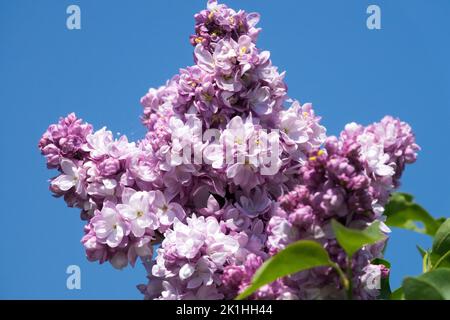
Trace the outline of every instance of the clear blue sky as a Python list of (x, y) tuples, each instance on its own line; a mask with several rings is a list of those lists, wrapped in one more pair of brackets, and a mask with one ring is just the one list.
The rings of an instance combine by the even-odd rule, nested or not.
[[(193, 29), (193, 14), (204, 7), (205, 1), (158, 1), (136, 0), (132, 1), (0, 0), (0, 157), (1, 178), (0, 191), (1, 206), (0, 225), (2, 230), (0, 274), (0, 298), (58, 298), (67, 299), (90, 298), (141, 298), (134, 285), (145, 281), (145, 270), (140, 266), (122, 271), (115, 271), (109, 266), (86, 262), (81, 244), (82, 226), (77, 210), (67, 208), (61, 199), (54, 200), (48, 191), (47, 180), (54, 174), (47, 170), (37, 148), (39, 138), (49, 124), (72, 111), (99, 128), (106, 124), (114, 132), (126, 133), (131, 139), (139, 139), (145, 132), (138, 119), (141, 112), (139, 100), (149, 87), (161, 85), (182, 67), (192, 64), (192, 48), (187, 40)], [(348, 122), (355, 121), (365, 124), (378, 120), (385, 114), (397, 115), (412, 125), (422, 148), (418, 162), (406, 170), (401, 190), (415, 194), (418, 201), (436, 215), (450, 215), (449, 177), (450, 62), (450, 28), (448, 20), (450, 13), (450, 0), (370, 0), (325, 0), (294, 1), (228, 0), (231, 7), (260, 12), (262, 32), (258, 47), (271, 50), (274, 64), (286, 71), (290, 95), (304, 102), (312, 102), (330, 133), (335, 134)], [(394, 229), (386, 255), (393, 262), (392, 281), (396, 288), (404, 276), (419, 273), (421, 263), (414, 244), (429, 245), (428, 237)], [(366, 28), (366, 9), (369, 4), (378, 4), (382, 11), (382, 31), (371, 31)], [(66, 30), (66, 7), (74, 3), (81, 7), (82, 29), (73, 31)], [(66, 266), (78, 264), (82, 271), (82, 290), (66, 290)]]

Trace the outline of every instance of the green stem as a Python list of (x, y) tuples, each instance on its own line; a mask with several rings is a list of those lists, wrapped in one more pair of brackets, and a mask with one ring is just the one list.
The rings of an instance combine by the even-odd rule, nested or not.
[(429, 263), (429, 258), (430, 260), (429, 254), (430, 253), (426, 252), (423, 258), (422, 265), (423, 273), (426, 273), (428, 271)]
[(337, 263), (333, 263), (332, 266), (336, 271), (338, 274), (340, 278), (340, 280), (345, 290), (348, 292), (348, 290), (350, 286), (350, 282), (346, 275), (343, 271), (339, 266)]
[(348, 300), (353, 300), (353, 291), (352, 278), (352, 274), (351, 261), (352, 261), (351, 257), (348, 257), (347, 264), (347, 276), (349, 283), (347, 293)]

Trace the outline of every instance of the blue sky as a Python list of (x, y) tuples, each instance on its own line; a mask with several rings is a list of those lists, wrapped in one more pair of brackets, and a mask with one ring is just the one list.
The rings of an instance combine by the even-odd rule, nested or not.
[[(150, 87), (162, 84), (182, 67), (192, 64), (192, 48), (187, 40), (193, 29), (193, 14), (203, 8), (205, 1), (148, 1), (142, 0), (126, 1), (0, 0), (0, 135), (2, 179), (0, 186), (2, 240), (0, 244), (0, 298), (67, 299), (91, 298), (141, 299), (134, 285), (145, 282), (145, 273), (141, 265), (121, 271), (113, 270), (110, 266), (86, 262), (81, 244), (82, 226), (77, 210), (67, 208), (61, 199), (53, 199), (49, 193), (47, 180), (52, 177), (37, 149), (38, 140), (49, 124), (72, 111), (98, 128), (107, 125), (112, 131), (126, 134), (132, 139), (139, 139), (146, 132), (139, 122), (141, 110), (139, 99)], [(386, 114), (397, 116), (412, 124), (422, 149), (418, 162), (406, 170), (401, 191), (413, 193), (421, 204), (436, 216), (450, 216), (449, 170), (445, 169), (450, 160), (448, 123), (450, 114), (450, 50), (448, 17), (450, 13), (450, 2), (446, 0), (384, 0), (334, 0), (294, 1), (228, 0), (231, 7), (260, 12), (262, 32), (258, 47), (271, 50), (273, 63), (286, 71), (290, 96), (305, 102), (312, 102), (331, 134), (337, 134), (346, 123), (356, 121), (365, 124), (376, 121)], [(418, 274), (422, 266), (414, 244), (430, 245), (428, 237), (394, 229), (386, 255), (393, 265), (392, 282), (396, 288), (404, 276)], [(66, 27), (66, 7), (75, 3), (81, 7), (82, 30), (69, 31)], [(370, 3), (379, 5), (382, 13), (382, 30), (366, 29), (366, 9)], [(66, 267), (72, 264), (80, 265), (82, 274), (81, 290), (66, 290)]]

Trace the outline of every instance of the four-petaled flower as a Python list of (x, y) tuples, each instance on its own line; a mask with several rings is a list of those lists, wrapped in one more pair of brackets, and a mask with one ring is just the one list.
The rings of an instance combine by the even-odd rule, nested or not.
[(142, 191), (137, 192), (132, 189), (127, 188), (123, 193), (122, 198), (123, 203), (117, 205), (117, 209), (122, 216), (130, 223), (131, 232), (137, 237), (142, 237), (144, 234), (147, 227), (155, 231), (159, 226), (157, 216), (152, 212), (150, 212), (150, 205), (154, 197), (153, 193)]
[(129, 234), (129, 229), (127, 223), (123, 219), (116, 209), (115, 205), (113, 203), (106, 201), (101, 211), (97, 211), (95, 216), (92, 219), (92, 223), (96, 236), (102, 243), (106, 243), (109, 247), (114, 248), (118, 247), (121, 243), (124, 237)]

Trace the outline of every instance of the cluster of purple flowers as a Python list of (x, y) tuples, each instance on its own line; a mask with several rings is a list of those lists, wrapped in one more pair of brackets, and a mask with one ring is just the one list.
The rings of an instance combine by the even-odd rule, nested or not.
[[(141, 141), (131, 142), (124, 136), (117, 139), (104, 128), (97, 131), (72, 114), (49, 127), (38, 144), (50, 167), (60, 172), (49, 184), (54, 196), (63, 197), (69, 206), (81, 209), (81, 218), (87, 221), (82, 240), (89, 261), (110, 262), (116, 269), (134, 264), (139, 256), (148, 270), (149, 283), (138, 287), (147, 299), (230, 299), (246, 288), (257, 269), (266, 259), (294, 241), (301, 239), (313, 239), (323, 244), (334, 261), (344, 265), (346, 257), (331, 233), (330, 222), (334, 217), (349, 227), (362, 228), (377, 220), (383, 221), (383, 207), (393, 189), (397, 187), (405, 164), (414, 162), (418, 148), (409, 125), (389, 117), (368, 127), (349, 123), (339, 138), (327, 136), (310, 104), (301, 104), (288, 98), (284, 75), (271, 64), (269, 51), (260, 51), (256, 46), (259, 16), (255, 13), (237, 12), (214, 0), (210, 0), (206, 9), (195, 15), (195, 34), (189, 39), (194, 47), (194, 65), (183, 69), (162, 87), (150, 90), (141, 100), (144, 109), (142, 121), (149, 131)], [(344, 294), (336, 274), (329, 268), (316, 268), (277, 281), (258, 290), (252, 297), (256, 299), (286, 299), (337, 298)], [(366, 289), (368, 274), (380, 267), (369, 264), (372, 259), (381, 255), (383, 243), (361, 249), (353, 258), (354, 295), (363, 299), (377, 296), (378, 290)], [(161, 244), (156, 253), (156, 258), (152, 260), (154, 244)]]
[[(268, 240), (266, 244), (270, 254), (274, 254), (290, 243), (299, 240), (308, 239), (318, 241), (326, 248), (333, 260), (344, 269), (347, 267), (347, 259), (344, 251), (337, 243), (331, 227), (331, 220), (336, 219), (350, 228), (363, 229), (375, 221), (380, 221), (380, 230), (387, 234), (390, 230), (383, 222), (385, 218), (383, 212), (389, 196), (397, 186), (405, 165), (415, 161), (419, 149), (408, 124), (388, 116), (380, 122), (365, 127), (352, 123), (347, 125), (339, 138), (332, 136), (327, 138), (323, 148), (312, 151), (307, 162), (299, 169), (299, 183), (293, 190), (279, 198), (279, 208), (268, 224)], [(345, 297), (337, 275), (332, 268), (317, 268), (283, 279), (282, 283), (286, 286), (283, 290), (296, 293), (298, 297), (304, 299)], [(381, 258), (384, 242), (364, 247), (353, 258), (351, 262), (354, 288), (354, 296), (362, 299), (375, 298), (379, 291), (370, 289), (370, 282), (378, 269), (381, 276), (386, 273), (385, 266), (372, 265), (371, 261), (376, 258)]]
[(39, 142), (39, 146), (46, 158), (48, 167), (57, 169), (60, 173), (57, 177), (51, 180), (50, 189), (57, 197), (63, 196), (69, 206), (81, 208), (81, 219), (89, 221), (85, 228), (85, 235), (82, 239), (89, 260), (102, 262), (109, 261), (117, 268), (123, 268), (129, 262), (134, 265), (137, 257), (151, 257), (152, 251), (151, 242), (172, 225), (175, 218), (185, 219), (184, 209), (177, 203), (171, 201), (156, 187), (162, 185), (162, 177), (159, 176), (158, 157), (145, 142), (131, 143), (124, 136), (114, 140), (112, 133), (104, 128), (93, 133), (91, 126), (76, 118), (72, 113), (55, 125), (51, 125)]
[(283, 80), (285, 73), (279, 73), (270, 60), (270, 53), (266, 51), (260, 51), (255, 44), (259, 30), (255, 26), (259, 20), (259, 15), (255, 13), (237, 12), (215, 1), (208, 1), (208, 8), (195, 16), (196, 24), (195, 28), (196, 34), (191, 37), (191, 42), (195, 47), (194, 51), (195, 65), (183, 69), (163, 86), (158, 89), (152, 89), (140, 100), (144, 107), (143, 121), (151, 131), (156, 124), (161, 115), (175, 114), (184, 119), (186, 114), (200, 117), (206, 127), (223, 128), (229, 123), (230, 119), (236, 116), (246, 117), (250, 114), (257, 116), (259, 121), (266, 128), (275, 128), (277, 124), (277, 114), (283, 108), (283, 104), (286, 99), (287, 87)]

